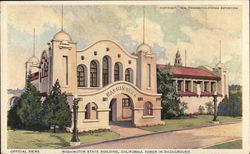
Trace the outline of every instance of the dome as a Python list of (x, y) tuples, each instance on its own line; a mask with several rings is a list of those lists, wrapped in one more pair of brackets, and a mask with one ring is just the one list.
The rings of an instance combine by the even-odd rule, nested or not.
[(39, 59), (35, 56), (33, 56), (29, 58), (27, 62), (28, 63), (30, 63), (34, 65), (38, 65), (39, 63)]
[(140, 51), (149, 52), (150, 54), (151, 50), (151, 47), (148, 45), (144, 43), (140, 45), (137, 49), (138, 53)]
[(218, 63), (216, 66), (216, 68), (225, 68), (225, 65), (222, 63)]
[(59, 32), (54, 35), (53, 40), (61, 40), (72, 41), (72, 40), (69, 34), (65, 32), (63, 30)]

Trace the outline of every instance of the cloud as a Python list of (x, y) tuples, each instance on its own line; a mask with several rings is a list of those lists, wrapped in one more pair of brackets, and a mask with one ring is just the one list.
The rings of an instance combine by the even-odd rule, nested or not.
[[(166, 6), (146, 6), (145, 37), (146, 42), (151, 46), (153, 51), (157, 53), (158, 58), (157, 63), (169, 63), (173, 64), (176, 52), (179, 47), (184, 64), (184, 51), (187, 50), (187, 65), (194, 67), (201, 65), (208, 65), (212, 67), (218, 62), (219, 52), (219, 40), (222, 40), (222, 60), (230, 70), (230, 83), (241, 83), (240, 79), (241, 73), (235, 68), (241, 66), (242, 47), (241, 46), (241, 9), (235, 10), (190, 10), (172, 9), (162, 9)], [(90, 5), (84, 6), (66, 5), (64, 8), (64, 28), (77, 43), (78, 49), (85, 48), (97, 41), (104, 39), (109, 39), (119, 43), (126, 50), (133, 53), (142, 41), (142, 25), (143, 21), (142, 6), (97, 5), (95, 6)], [(55, 33), (59, 31), (61, 26), (61, 6), (34, 6), (30, 5), (14, 6), (12, 5), (8, 7), (8, 39), (9, 43), (8, 52), (8, 58), (9, 62), (18, 65), (19, 69), (24, 69), (24, 63), (32, 52), (32, 38), (33, 28), (36, 27), (37, 49), (37, 57), (46, 47), (46, 43), (50, 41)], [(9, 72), (8, 75), (12, 83), (11, 86), (18, 84), (13, 72)], [(15, 61), (15, 57), (19, 55), (20, 52), (24, 53), (19, 62)], [(20, 77), (23, 72), (18, 72)]]
[(12, 5), (8, 6), (8, 24), (9, 24), (20, 31), (25, 32), (31, 34), (33, 33), (33, 28), (36, 28), (36, 34), (38, 34), (38, 35), (42, 33), (46, 30), (44, 26), (48, 25), (56, 27), (60, 27), (61, 25), (61, 15), (57, 13), (54, 9), (41, 6), (37, 5), (21, 5), (23, 6), (15, 5)]

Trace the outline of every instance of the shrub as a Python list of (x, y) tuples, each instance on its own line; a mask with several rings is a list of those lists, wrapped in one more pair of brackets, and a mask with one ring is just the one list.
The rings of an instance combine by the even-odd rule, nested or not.
[(203, 114), (205, 110), (204, 106), (202, 106), (200, 105), (198, 109), (198, 113), (201, 114)]
[(241, 88), (239, 89), (233, 89), (229, 91), (229, 97), (225, 96), (225, 97), (218, 105), (218, 115), (227, 116), (242, 116), (242, 92)]
[(214, 104), (211, 102), (207, 102), (205, 106), (206, 110), (207, 108), (207, 113), (209, 114), (213, 114), (214, 110)]

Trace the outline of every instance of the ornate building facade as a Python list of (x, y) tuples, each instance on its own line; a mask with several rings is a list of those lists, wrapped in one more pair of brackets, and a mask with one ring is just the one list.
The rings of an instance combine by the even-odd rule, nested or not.
[(134, 54), (130, 54), (113, 41), (107, 40), (102, 40), (95, 43), (85, 49), (79, 50), (76, 49), (76, 43), (69, 34), (62, 30), (54, 35), (49, 45), (48, 50), (43, 52), (37, 66), (37, 58), (33, 58), (26, 63), (26, 72), (32, 73), (32, 81), (41, 93), (48, 94), (57, 79), (61, 86), (61, 90), (67, 94), (67, 99), (72, 109), (73, 98), (83, 98), (79, 103), (78, 122), (78, 127), (80, 131), (91, 130), (103, 128), (109, 128), (109, 121), (132, 121), (133, 126), (140, 126), (161, 125), (165, 123), (161, 119), (161, 94), (157, 94), (156, 65), (156, 55), (147, 44), (143, 43), (139, 46)]

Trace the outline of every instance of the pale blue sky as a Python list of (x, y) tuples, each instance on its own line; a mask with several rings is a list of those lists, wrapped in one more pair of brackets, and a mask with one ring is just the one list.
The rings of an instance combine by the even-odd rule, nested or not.
[[(181, 9), (177, 5), (177, 9), (166, 9), (165, 6), (145, 6), (146, 17), (145, 28), (146, 26), (145, 39), (146, 41), (158, 55), (158, 63), (173, 63), (176, 51), (179, 47), (184, 63), (184, 50), (187, 49), (187, 66), (197, 67), (201, 65), (207, 65), (213, 67), (218, 63), (219, 47), (219, 40), (222, 40), (222, 62), (224, 62), (229, 70), (229, 80), (230, 84), (241, 84), (241, 68), (241, 57), (242, 53), (241, 40), (241, 21), (241, 9), (219, 10), (213, 10), (205, 9), (201, 10)], [(97, 41), (103, 39), (109, 39), (117, 42), (123, 48), (129, 52), (134, 52), (138, 46), (142, 41), (142, 6), (114, 6), (110, 5), (106, 6), (72, 6), (64, 5), (64, 30), (70, 34), (73, 40), (77, 42), (77, 48), (82, 49), (87, 47)], [(24, 84), (25, 61), (32, 55), (32, 38), (33, 28), (36, 28), (36, 54), (39, 58), (43, 50), (47, 48), (47, 43), (53, 38), (54, 34), (60, 30), (61, 26), (61, 6), (57, 5), (51, 6), (40, 6), (25, 5), (21, 6), (8, 6), (8, 67), (8, 88), (23, 88)]]

